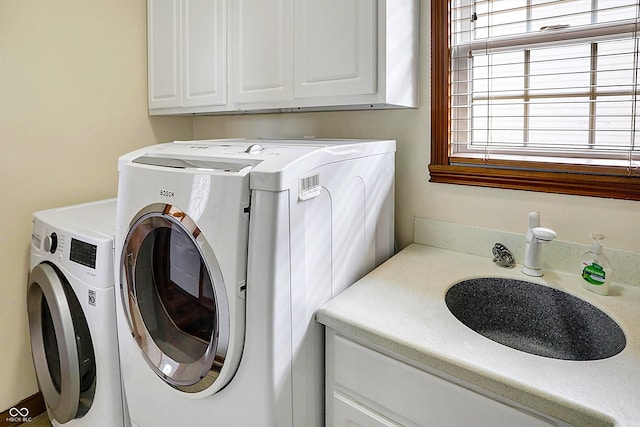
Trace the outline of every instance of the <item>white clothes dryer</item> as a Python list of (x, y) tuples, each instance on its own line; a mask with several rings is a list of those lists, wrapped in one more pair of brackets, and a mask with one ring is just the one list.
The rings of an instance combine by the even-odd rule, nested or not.
[(113, 266), (116, 205), (116, 199), (95, 202), (36, 212), (33, 217), (27, 301), (32, 356), (39, 386), (44, 398), (48, 414), (54, 426), (82, 427), (130, 425), (124, 409), (117, 344)]
[(355, 140), (259, 140), (226, 140), (180, 141), (147, 147), (120, 157), (115, 268), (120, 295), (116, 300), (123, 383), (132, 425), (143, 427), (186, 425), (191, 426), (324, 426), (324, 329), (313, 319), (318, 307), (393, 255), (395, 141)]

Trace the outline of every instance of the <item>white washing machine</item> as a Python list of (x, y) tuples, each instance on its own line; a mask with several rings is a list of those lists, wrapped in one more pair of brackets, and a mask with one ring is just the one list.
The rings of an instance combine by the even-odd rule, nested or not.
[(44, 398), (48, 414), (54, 426), (83, 427), (129, 425), (129, 419), (124, 412), (120, 368), (117, 347), (117, 334), (115, 314), (115, 294), (113, 270), (116, 200), (110, 199), (91, 203), (41, 211), (34, 214), (33, 220), (27, 302), (32, 355), (39, 386)]
[(132, 424), (142, 427), (175, 426), (324, 426), (324, 329), (314, 320), (315, 309), (393, 255), (395, 141), (269, 140), (211, 140), (165, 143), (138, 150), (120, 157), (116, 242), (116, 273), (121, 293), (116, 302), (124, 389)]

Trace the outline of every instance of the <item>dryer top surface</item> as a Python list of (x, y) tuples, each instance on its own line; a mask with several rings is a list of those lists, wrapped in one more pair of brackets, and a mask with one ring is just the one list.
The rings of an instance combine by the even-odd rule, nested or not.
[(286, 179), (326, 164), (395, 152), (395, 140), (344, 140), (322, 139), (220, 139), (211, 140), (177, 141), (145, 147), (122, 156), (119, 162), (120, 171), (126, 165), (157, 167), (177, 169), (189, 169), (202, 173), (251, 174), (251, 189), (278, 191), (287, 188), (293, 184)]
[(34, 213), (34, 222), (44, 223), (50, 229), (57, 229), (65, 231), (84, 235), (88, 238), (99, 240), (112, 240), (115, 236), (116, 212), (116, 198), (75, 205), (43, 210)]
[(45, 261), (57, 265), (68, 280), (97, 288), (110, 288), (114, 287), (113, 272), (113, 257), (116, 215), (116, 199), (109, 199), (84, 204), (44, 210), (34, 213), (31, 240), (30, 269)]

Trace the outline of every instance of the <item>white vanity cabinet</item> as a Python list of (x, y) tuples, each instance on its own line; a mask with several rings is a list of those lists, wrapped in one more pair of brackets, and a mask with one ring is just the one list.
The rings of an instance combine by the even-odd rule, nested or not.
[(351, 109), (418, 107), (418, 82), (419, 0), (148, 0), (149, 64), (149, 114), (169, 114), (268, 111), (330, 110)]
[(536, 413), (515, 403), (501, 402), (444, 379), (440, 376), (415, 367), (401, 361), (391, 353), (385, 354), (337, 333), (332, 328), (327, 328), (326, 343), (326, 426), (356, 426), (364, 427), (399, 426), (471, 426), (475, 427), (514, 426), (523, 427), (546, 426), (569, 426), (564, 422)]
[(149, 110), (151, 114), (175, 114), (196, 112), (205, 107), (211, 110), (227, 110), (227, 59), (226, 0), (147, 0), (148, 60), (148, 94)]

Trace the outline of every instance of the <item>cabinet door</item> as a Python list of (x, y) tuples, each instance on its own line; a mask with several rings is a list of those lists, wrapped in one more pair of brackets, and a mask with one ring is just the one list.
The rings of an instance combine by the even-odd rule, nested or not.
[(326, 381), (327, 424), (338, 427), (356, 425), (375, 427), (391, 425), (414, 426), (467, 426), (482, 427), (505, 426), (534, 427), (567, 426), (562, 422), (532, 412), (528, 409), (515, 407), (480, 394), (414, 367), (336, 334), (327, 328), (326, 351), (327, 376)]
[(179, 0), (148, 0), (147, 4), (148, 24), (148, 93), (150, 109), (160, 108), (177, 107), (181, 106), (180, 63), (180, 33), (179, 26), (181, 4)]
[(294, 34), (295, 46), (294, 64), (295, 86), (294, 92), (295, 98), (374, 94), (377, 89), (377, 0), (297, 0), (295, 4)]
[(231, 5), (230, 44), (233, 48), (229, 52), (232, 64), (230, 79), (233, 89), (232, 95), (235, 102), (240, 103), (274, 102), (292, 99), (293, 64), (292, 57), (293, 46), (292, 31), (293, 0), (234, 0)]
[(196, 106), (204, 106), (223, 105), (227, 102), (226, 79), (226, 69), (227, 65), (226, 56), (226, 0), (183, 0), (182, 13), (182, 72), (183, 98), (182, 105), (187, 107)]
[(333, 413), (334, 415), (332, 420), (328, 420), (327, 425), (335, 427), (350, 427), (354, 426), (363, 427), (401, 427), (401, 425), (361, 405), (350, 398), (340, 393), (334, 393), (333, 402)]

